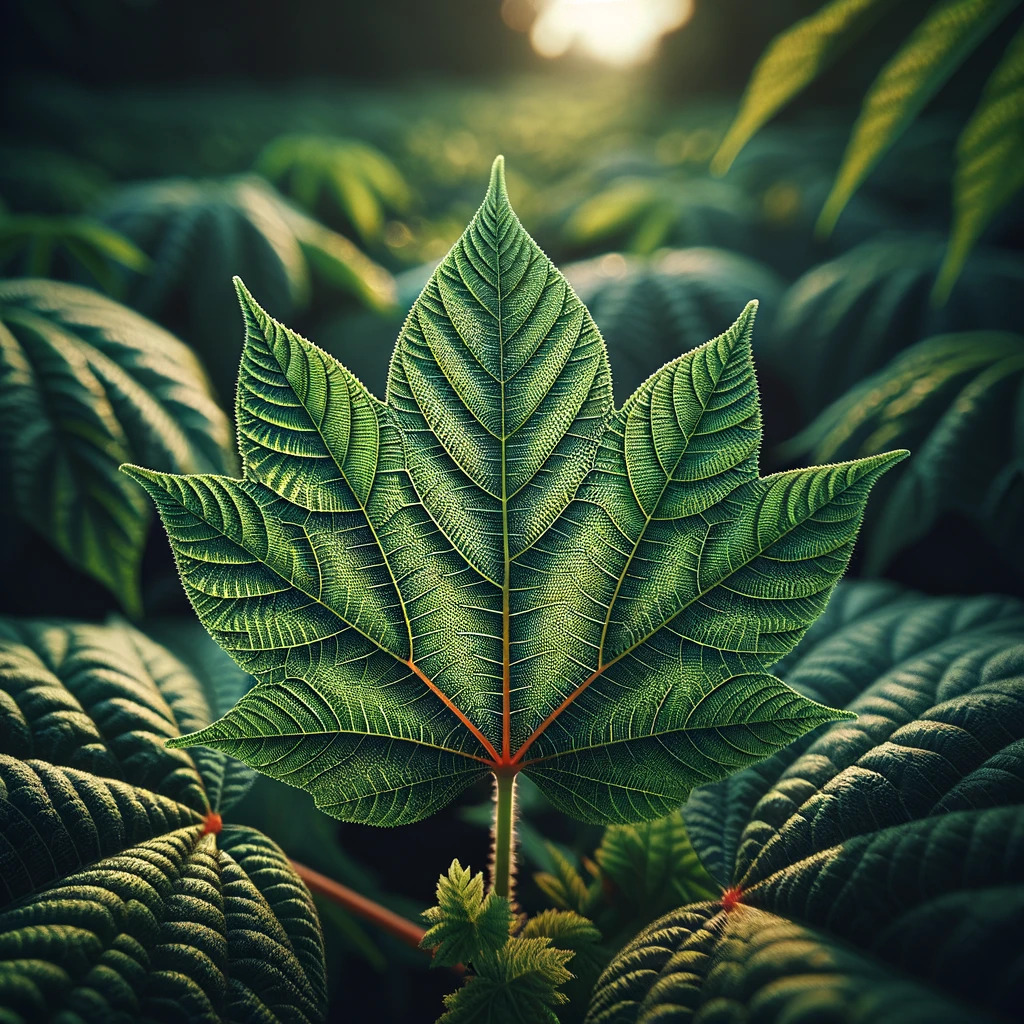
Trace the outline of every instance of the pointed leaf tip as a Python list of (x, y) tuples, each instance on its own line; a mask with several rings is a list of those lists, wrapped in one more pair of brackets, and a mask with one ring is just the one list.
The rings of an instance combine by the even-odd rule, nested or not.
[(498, 155), (493, 162), (490, 177), (487, 195), (487, 199), (492, 202), (499, 201), (508, 201), (507, 191), (505, 178), (504, 159), (503, 155)]

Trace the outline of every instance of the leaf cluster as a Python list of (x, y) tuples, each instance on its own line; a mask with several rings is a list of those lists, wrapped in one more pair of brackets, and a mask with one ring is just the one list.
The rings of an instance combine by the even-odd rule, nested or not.
[(446, 1010), (438, 1024), (468, 1024), (486, 1021), (492, 1024), (509, 1024), (525, 1020), (560, 1024), (556, 1009), (570, 1001), (561, 988), (575, 977), (566, 967), (570, 960), (583, 977), (587, 993), (603, 959), (595, 952), (601, 936), (589, 921), (571, 912), (545, 911), (517, 930), (509, 902), (492, 891), (483, 896), (483, 874), (472, 875), (455, 860), (438, 882), (437, 904), (422, 915), (430, 926), (420, 945), (433, 951), (434, 966), (470, 965), (472, 973), (462, 987), (445, 999)]
[(698, 1020), (715, 1013), (799, 1022), (940, 1021), (962, 1023), (1012, 1018), (1021, 997), (1017, 935), (1024, 912), (1024, 811), (1021, 804), (1021, 753), (1024, 748), (1024, 606), (1009, 597), (929, 598), (878, 583), (845, 585), (782, 669), (800, 691), (857, 712), (857, 721), (839, 722), (720, 783), (695, 790), (682, 813), (699, 856), (721, 885), (721, 898), (688, 903), (649, 926), (616, 956), (596, 987), (587, 1018), (589, 1024)]
[(210, 749), (191, 754), (168, 749), (166, 741), (202, 723), (245, 691), (249, 681), (200, 631), (179, 639), (214, 669), (208, 689), (186, 663), (126, 624), (92, 625), (2, 619), (0, 631), (0, 1007), (5, 1022), (70, 1019), (98, 1024), (114, 1019), (165, 1021), (169, 1014), (210, 1021), (316, 1021), (322, 1018), (326, 997), (322, 941), (312, 901), (281, 850), (261, 832), (222, 821), (253, 781), (250, 770)]

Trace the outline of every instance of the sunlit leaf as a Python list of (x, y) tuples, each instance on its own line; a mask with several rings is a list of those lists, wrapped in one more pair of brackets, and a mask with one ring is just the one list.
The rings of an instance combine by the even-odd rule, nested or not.
[(324, 811), (347, 820), (395, 826), (431, 815), (488, 772), (525, 772), (559, 808), (585, 821), (628, 822), (666, 815), (696, 784), (722, 777), (842, 714), (804, 699), (766, 670), (792, 649), (821, 609), (846, 566), (870, 487), (904, 452), (759, 478), (760, 418), (750, 348), (754, 303), (727, 332), (661, 368), (616, 412), (604, 346), (589, 314), (511, 212), (499, 159), (484, 204), (414, 304), (397, 345), (384, 404), (325, 353), (270, 318), (241, 290), (247, 337), (239, 381), (238, 426), (245, 476), (175, 475), (126, 466), (156, 499), (193, 606), (214, 637), (260, 683), (220, 722), (174, 744), (209, 744), (312, 794)]

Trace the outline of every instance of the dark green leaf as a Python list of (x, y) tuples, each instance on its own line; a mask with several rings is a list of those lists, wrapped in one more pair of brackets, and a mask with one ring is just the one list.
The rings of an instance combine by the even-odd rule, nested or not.
[(652, 924), (618, 955), (597, 986), (588, 1021), (708, 1020), (717, 1011), (730, 1020), (771, 1019), (797, 1022), (972, 1021), (1013, 1018), (1024, 992), (1019, 936), (1024, 914), (1024, 605), (1007, 598), (942, 599), (921, 597), (886, 585), (862, 584), (843, 587), (796, 653), (779, 668), (798, 691), (855, 710), (858, 721), (839, 723), (716, 785), (695, 791), (684, 811), (694, 844), (725, 890), (718, 901), (691, 904)]
[(64, 1019), (101, 1024), (110, 1020), (315, 1021), (323, 1016), (325, 994), (322, 941), (310, 896), (272, 841), (251, 829), (221, 824), (229, 761), (213, 750), (198, 758), (167, 748), (166, 741), (209, 720), (210, 710), (197, 678), (169, 652), (126, 625), (99, 626), (3, 621), (0, 628), (0, 1013), (11, 1022)]
[(12, 509), (72, 562), (111, 589), (131, 614), (140, 612), (139, 567), (152, 512), (141, 490), (116, 471), (125, 459), (151, 461), (175, 472), (229, 471), (234, 464), (227, 421), (211, 395), (206, 377), (192, 353), (170, 334), (122, 306), (84, 288), (47, 281), (19, 280), (0, 283), (0, 472), (5, 480)]
[(787, 452), (812, 453), (815, 460), (833, 460), (867, 455), (898, 444), (916, 452), (907, 472), (892, 486), (883, 485), (872, 506), (867, 533), (869, 568), (879, 570), (899, 551), (924, 535), (944, 513), (957, 512), (975, 520), (1004, 554), (1024, 569), (1024, 552), (1018, 527), (1022, 507), (1016, 494), (1024, 475), (1024, 428), (1018, 413), (1024, 405), (1024, 336), (989, 331), (942, 336), (919, 342), (823, 412), (814, 423), (787, 445)]
[(935, 287), (935, 297), (945, 301), (973, 246), (995, 214), (1024, 186), (1024, 118), (1020, 115), (1024, 107), (1024, 28), (1015, 35), (988, 81), (977, 108), (965, 127), (958, 143), (957, 168), (954, 180), (954, 219), (948, 251)]

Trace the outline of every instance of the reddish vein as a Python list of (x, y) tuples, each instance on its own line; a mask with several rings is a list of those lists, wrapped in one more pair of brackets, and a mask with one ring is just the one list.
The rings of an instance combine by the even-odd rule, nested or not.
[(570, 693), (541, 723), (528, 737), (511, 760), (511, 764), (523, 766), (522, 760), (525, 753), (532, 745), (563, 712), (574, 701), (608, 668), (613, 665), (630, 651), (627, 650), (618, 655), (610, 661), (601, 665), (583, 682)]
[(495, 764), (500, 764), (502, 760), (492, 744), (480, 730), (467, 716), (419, 667), (411, 658), (406, 663), (409, 667), (425, 684), (458, 718), (482, 745)]

